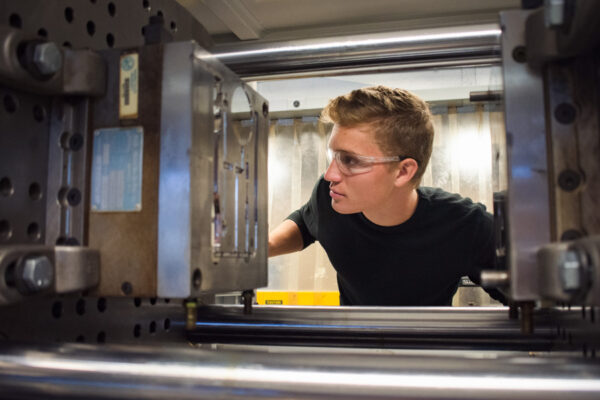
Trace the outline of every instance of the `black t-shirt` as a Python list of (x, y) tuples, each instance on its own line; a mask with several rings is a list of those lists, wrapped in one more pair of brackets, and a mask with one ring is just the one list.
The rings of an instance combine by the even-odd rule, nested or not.
[(417, 189), (418, 203), (415, 211), (409, 220), (397, 226), (385, 227), (374, 224), (361, 213), (351, 214), (341, 214), (332, 209), (328, 182), (321, 178), (317, 183), (308, 202), (288, 217), (300, 227), (305, 247), (317, 240), (321, 243), (336, 271), (342, 305), (422, 306), (449, 305), (462, 276), (469, 276), (473, 281), (478, 282), (480, 269), (492, 269), (494, 265), (493, 217), (485, 209), (483, 205), (436, 188), (421, 187)]

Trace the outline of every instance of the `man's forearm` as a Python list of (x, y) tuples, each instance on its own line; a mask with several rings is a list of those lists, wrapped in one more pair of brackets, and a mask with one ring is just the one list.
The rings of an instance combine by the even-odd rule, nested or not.
[(272, 231), (269, 234), (268, 256), (271, 257), (302, 250), (303, 246), (303, 239), (299, 228), (296, 223), (290, 220), (285, 220)]

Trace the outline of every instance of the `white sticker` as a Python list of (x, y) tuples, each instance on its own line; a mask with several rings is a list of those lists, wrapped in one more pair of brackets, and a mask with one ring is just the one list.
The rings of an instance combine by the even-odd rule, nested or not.
[(120, 119), (134, 119), (138, 117), (138, 101), (139, 79), (139, 58), (137, 53), (132, 53), (121, 56), (120, 61), (119, 112)]

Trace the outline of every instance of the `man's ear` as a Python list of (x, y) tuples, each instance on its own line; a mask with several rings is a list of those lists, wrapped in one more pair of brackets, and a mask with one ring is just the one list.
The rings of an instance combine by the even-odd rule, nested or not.
[(396, 176), (395, 183), (397, 187), (403, 186), (410, 182), (417, 172), (419, 167), (417, 162), (413, 158), (408, 158), (400, 162), (398, 169), (396, 171)]

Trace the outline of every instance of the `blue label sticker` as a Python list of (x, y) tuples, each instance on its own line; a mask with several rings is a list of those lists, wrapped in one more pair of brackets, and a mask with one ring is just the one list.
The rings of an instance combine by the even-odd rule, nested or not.
[(143, 145), (143, 127), (130, 127), (126, 128), (111, 128), (94, 130), (91, 189), (91, 205), (92, 211), (109, 212), (138, 211), (142, 210), (142, 177)]

